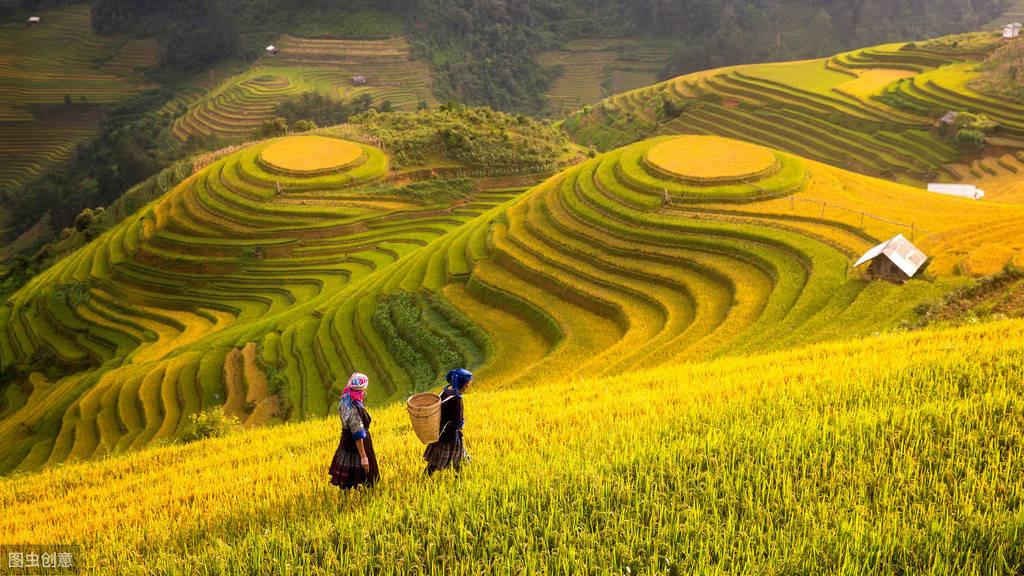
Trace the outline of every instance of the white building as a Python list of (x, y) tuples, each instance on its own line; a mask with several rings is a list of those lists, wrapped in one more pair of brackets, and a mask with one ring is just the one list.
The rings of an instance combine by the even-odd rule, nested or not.
[(279, 50), (276, 46), (272, 45), (268, 45), (265, 50), (268, 54), (273, 55), (277, 54)]
[(1020, 23), (1012, 23), (1004, 26), (1003, 31), (1003, 39), (1013, 39), (1019, 37), (1024, 26)]
[(985, 196), (985, 192), (976, 186), (964, 184), (954, 184), (930, 183), (927, 188), (929, 192), (972, 199), (980, 199)]
[(42, 23), (41, 17), (37, 16), (30, 16), (27, 21), (29, 25), (38, 25)]

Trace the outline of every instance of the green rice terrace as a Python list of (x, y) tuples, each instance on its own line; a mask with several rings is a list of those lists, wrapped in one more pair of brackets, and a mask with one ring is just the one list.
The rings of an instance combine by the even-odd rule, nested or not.
[(97, 130), (103, 107), (115, 104), (129, 95), (140, 92), (148, 86), (141, 73), (157, 63), (156, 41), (132, 39), (121, 36), (98, 36), (91, 33), (89, 6), (78, 4), (41, 12), (42, 24), (28, 28), (22, 21), (5, 23), (0, 30), (0, 189), (14, 189), (44, 170), (67, 159), (76, 144), (92, 136)]
[(635, 89), (655, 83), (670, 56), (670, 49), (665, 42), (619, 39), (581, 39), (568, 42), (563, 50), (544, 52), (537, 58), (540, 65), (560, 67), (561, 73), (547, 93), (548, 111), (554, 116), (561, 116), (585, 105), (595, 103), (607, 96)]
[[(1014, 156), (1024, 150), (1024, 105), (980, 92), (967, 85), (978, 75), (977, 66), (1003, 41), (994, 33), (976, 33), (916, 43), (889, 44), (840, 54), (830, 58), (787, 63), (740, 66), (696, 73), (607, 98), (596, 105), (582, 108), (562, 123), (563, 129), (579, 142), (606, 149), (655, 134), (714, 134), (769, 146), (852, 170), (918, 185), (933, 181), (960, 181), (973, 175), (964, 166), (989, 157)], [(949, 112), (980, 114), (995, 122), (987, 135), (987, 144), (980, 150), (962, 148), (942, 134), (940, 119)]]
[[(481, 379), (505, 386), (555, 373), (582, 377), (610, 375), (623, 370), (870, 334), (914, 320), (916, 307), (963, 283), (954, 276), (899, 285), (866, 281), (850, 268), (851, 256), (892, 233), (883, 227), (858, 230), (830, 218), (779, 226), (772, 211), (757, 215), (757, 207), (812, 193), (829, 194), (831, 180), (841, 177), (863, 197), (890, 203), (894, 191), (906, 196), (905, 205), (933, 217), (929, 229), (951, 255), (964, 246), (944, 236), (975, 219), (1024, 223), (1024, 212), (1015, 204), (974, 208), (966, 199), (923, 198), (925, 193), (841, 171), (782, 152), (720, 138), (691, 137), (646, 140), (593, 158), (527, 189), (516, 176), (548, 168), (523, 165), (502, 175), (448, 166), (443, 174), (474, 176), (472, 186), (448, 180), (442, 194), (425, 193), (423, 178), (439, 169), (406, 162), (396, 171), (392, 155), (374, 145), (382, 141), (345, 126), (250, 145), (219, 158), (111, 230), (32, 280), (0, 308), (0, 368), (8, 374), (0, 432), (3, 470), (31, 470), (50, 464), (134, 449), (180, 436), (191, 414), (219, 405), (248, 426), (327, 415), (338, 398), (333, 383), (359, 365), (375, 380), (381, 404), (430, 387), (443, 367), (459, 363), (478, 369)], [(702, 159), (698, 166), (665, 159), (686, 151)], [(743, 219), (730, 207), (754, 207)]]
[(395, 110), (414, 110), (422, 102), (434, 104), (429, 68), (423, 62), (412, 60), (409, 43), (403, 38), (375, 40), (309, 39), (285, 35), (274, 46), (280, 51), (275, 54), (263, 56), (255, 65), (211, 87), (194, 87), (168, 106), (168, 111), (185, 111), (172, 125), (173, 134), (184, 141), (191, 135), (216, 136), (226, 139), (245, 139), (262, 122), (273, 117), (274, 108), (286, 99), (308, 92), (319, 92), (335, 98), (348, 99), (367, 94), (378, 104), (388, 101)]

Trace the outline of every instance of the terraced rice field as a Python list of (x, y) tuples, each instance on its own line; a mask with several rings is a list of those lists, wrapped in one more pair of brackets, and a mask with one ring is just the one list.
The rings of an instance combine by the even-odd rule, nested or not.
[[(390, 265), (519, 193), (521, 188), (485, 190), (451, 204), (431, 205), (412, 198), (369, 192), (390, 176), (386, 155), (360, 143), (358, 159), (346, 158), (338, 169), (293, 173), (285, 160), (269, 171), (262, 153), (289, 139), (263, 143), (219, 160), (36, 279), (0, 309), (0, 366), (30, 363), (41, 354), (74, 374), (52, 383), (39, 374), (24, 388), (12, 385), (5, 390), (4, 419), (0, 425), (6, 470), (20, 464), (25, 468), (135, 447), (180, 434), (190, 413), (221, 403), (251, 426), (275, 419), (327, 413), (332, 385), (352, 358), (341, 346), (372, 355), (382, 351), (361, 346), (380, 338), (350, 329), (358, 325), (342, 314), (373, 312), (372, 299), (346, 301), (343, 309), (317, 310), (351, 283)], [(86, 300), (73, 303), (56, 296), (59, 286), (87, 286)], [(276, 371), (284, 379), (277, 389), (252, 388), (257, 374)], [(398, 395), (409, 387), (405, 378), (379, 388)], [(321, 135), (294, 138), (313, 155), (319, 146), (302, 144)], [(451, 325), (442, 312), (431, 312), (442, 327)], [(31, 421), (43, 435), (37, 437), (21, 424)]]
[[(821, 165), (781, 152), (757, 149), (767, 162), (753, 167), (736, 160), (751, 146), (715, 138), (653, 139), (599, 156), (524, 192), (522, 188), (488, 188), (452, 202), (425, 204), (378, 184), (389, 177), (387, 156), (369, 145), (353, 143), (362, 153), (332, 160), (339, 167), (300, 171), (287, 160), (317, 153), (320, 134), (267, 141), (221, 158), (125, 222), (35, 279), (0, 308), (0, 366), (25, 365), (42, 356), (70, 372), (53, 383), (36, 373), (27, 387), (7, 387), (5, 418), (0, 424), (4, 469), (26, 469), (140, 447), (181, 434), (188, 415), (221, 403), (248, 426), (329, 414), (340, 380), (357, 368), (372, 375), (381, 404), (427, 386), (451, 362), (470, 364), (490, 387), (513, 386), (549, 377), (597, 377), (631, 369), (863, 335), (898, 326), (916, 307), (960, 282), (949, 278), (960, 252), (1004, 238), (1024, 238), (1024, 208), (939, 197)], [(864, 282), (848, 265), (859, 252), (899, 231), (882, 221), (859, 228), (834, 208), (813, 218), (803, 205), (819, 197), (835, 203), (866, 202), (885, 217), (918, 223), (921, 243), (932, 251), (937, 282), (913, 281), (904, 286)], [(719, 167), (721, 178), (700, 178), (650, 162), (663, 151), (696, 149), (707, 144), (705, 159)], [(59, 286), (84, 286), (88, 295), (75, 301), (59, 295)]]
[(1005, 12), (1000, 16), (996, 18), (985, 26), (984, 29), (989, 30), (1001, 30), (1002, 26), (1009, 23), (1020, 22), (1024, 23), (1024, 0), (1015, 0)]
[(586, 105), (595, 103), (605, 97), (654, 83), (671, 55), (671, 49), (659, 43), (620, 39), (581, 39), (568, 42), (564, 50), (545, 52), (538, 57), (538, 62), (544, 66), (561, 66), (564, 72), (555, 82), (547, 94), (549, 112), (554, 116), (559, 116)]
[[(339, 495), (327, 481), (327, 463), (338, 440), (338, 417), (247, 432), (183, 446), (169, 446), (0, 480), (0, 538), (9, 543), (79, 542), (84, 573), (363, 574), (517, 574), (526, 565), (540, 573), (873, 573), (1017, 573), (1024, 565), (1019, 536), (1024, 453), (1020, 444), (1024, 326), (1020, 320), (978, 326), (875, 337), (770, 354), (640, 370), (601, 379), (551, 378), (510, 390), (479, 390), (466, 396), (466, 440), (473, 457), (453, 490), (451, 477), (425, 478), (419, 445), (401, 405), (373, 409), (372, 431), (383, 481), (372, 490)], [(371, 379), (370, 398), (379, 392)]]
[[(412, 60), (408, 43), (402, 38), (387, 40), (337, 40), (309, 39), (286, 36), (275, 45), (281, 50), (277, 55), (263, 57), (254, 67), (226, 79), (203, 95), (197, 92), (195, 100), (176, 103), (176, 107), (187, 106), (186, 112), (173, 125), (174, 134), (182, 140), (193, 134), (238, 139), (246, 137), (263, 121), (272, 117), (275, 106), (286, 99), (308, 92), (319, 92), (341, 99), (350, 99), (362, 94), (369, 94), (378, 105), (387, 99), (396, 110), (414, 110), (422, 100), (433, 104), (432, 87), (429, 70), (424, 63)], [(352, 76), (366, 76), (366, 85), (353, 85)]]
[[(92, 34), (88, 5), (79, 4), (41, 12), (44, 24), (27, 29), (21, 22), (6, 23), (0, 31), (0, 187), (12, 189), (29, 180), (45, 168), (68, 158), (75, 145), (95, 132), (98, 124), (96, 105), (114, 104), (131, 94), (141, 91), (146, 85), (139, 72), (155, 64), (157, 55), (155, 42), (148, 40), (128, 40), (122, 37), (102, 37)], [(65, 94), (75, 102), (71, 107), (64, 106)], [(84, 95), (87, 106), (79, 102)]]
[(964, 182), (977, 185), (985, 191), (985, 199), (990, 201), (1020, 204), (1024, 204), (1024, 153), (1008, 154), (998, 157), (990, 157), (967, 164), (957, 166), (958, 171), (965, 175)]
[[(579, 111), (562, 124), (579, 143), (609, 148), (633, 141), (645, 134), (707, 134), (735, 138), (787, 151), (854, 171), (918, 185), (934, 181), (957, 181), (967, 176), (959, 168), (963, 155), (934, 131), (935, 120), (949, 110), (983, 113), (1001, 123), (988, 154), (1000, 156), (1009, 151), (1024, 149), (1024, 107), (967, 88), (975, 66), (996, 43), (979, 37), (965, 42), (958, 48), (936, 40), (918, 45), (891, 44), (841, 54), (829, 59), (762, 65), (738, 66), (693, 74), (607, 98), (586, 113)], [(659, 108), (663, 98), (675, 102), (683, 111), (678, 117), (664, 119)]]

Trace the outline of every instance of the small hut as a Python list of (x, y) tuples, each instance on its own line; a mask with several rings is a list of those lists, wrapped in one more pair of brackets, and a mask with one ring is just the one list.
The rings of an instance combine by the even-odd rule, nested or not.
[(367, 84), (367, 78), (362, 75), (358, 75), (351, 78), (351, 83), (354, 85), (363, 85)]
[(268, 55), (275, 55), (280, 51), (277, 47), (273, 45), (268, 45), (265, 50)]
[(955, 126), (958, 118), (958, 113), (954, 111), (949, 111), (941, 117), (938, 121), (938, 126), (945, 129), (951, 128)]
[(1005, 25), (1003, 29), (1003, 33), (1002, 37), (1005, 39), (1015, 39), (1019, 37), (1021, 33), (1022, 27), (1024, 27), (1021, 23), (1013, 23)]
[(881, 279), (900, 284), (904, 283), (915, 276), (929, 258), (901, 234), (899, 234), (891, 239), (869, 250), (853, 266), (858, 267), (867, 262), (871, 262), (868, 272), (868, 277), (872, 279)]
[(30, 26), (36, 26), (41, 25), (42, 21), (41, 17), (37, 16), (32, 16), (28, 18), (27, 23)]

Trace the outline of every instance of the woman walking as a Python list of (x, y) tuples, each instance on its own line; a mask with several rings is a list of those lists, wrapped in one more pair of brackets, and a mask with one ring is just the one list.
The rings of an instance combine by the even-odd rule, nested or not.
[(460, 368), (447, 372), (446, 379), (448, 383), (441, 394), (441, 428), (438, 440), (428, 445), (424, 454), (427, 465), (425, 472), (429, 475), (452, 466), (458, 474), (463, 459), (468, 457), (463, 444), (463, 430), (464, 421), (462, 395), (469, 389), (473, 376), (468, 370)]
[(341, 396), (338, 407), (343, 429), (341, 439), (334, 455), (329, 471), (332, 483), (342, 489), (351, 489), (363, 484), (371, 485), (379, 479), (378, 467), (369, 430), (371, 419), (364, 405), (364, 398), (369, 381), (366, 375), (356, 372), (351, 377)]

